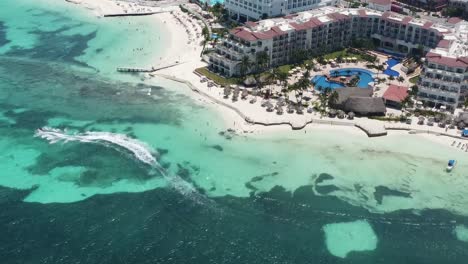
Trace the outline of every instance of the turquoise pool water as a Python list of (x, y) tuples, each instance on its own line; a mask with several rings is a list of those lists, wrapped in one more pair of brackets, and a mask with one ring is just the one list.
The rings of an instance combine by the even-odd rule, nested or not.
[(391, 69), (396, 65), (398, 64), (402, 61), (400, 59), (394, 58), (393, 57), (386, 61), (387, 67), (384, 71), (383, 73), (390, 76), (398, 77), (399, 75), (400, 74), (396, 71)]
[[(330, 71), (330, 76), (349, 76), (358, 75), (360, 79), (357, 85), (357, 87), (363, 88), (367, 88), (369, 83), (373, 81), (373, 73), (369, 71), (364, 69), (350, 68), (346, 68), (344, 69), (334, 70)], [(340, 83), (332, 81), (328, 81), (324, 75), (317, 75), (311, 81), (318, 90), (329, 88), (334, 89), (341, 88), (346, 87)]]
[(223, 4), (224, 2), (224, 0), (201, 0), (202, 3), (209, 2), (210, 5), (213, 5), (217, 3)]

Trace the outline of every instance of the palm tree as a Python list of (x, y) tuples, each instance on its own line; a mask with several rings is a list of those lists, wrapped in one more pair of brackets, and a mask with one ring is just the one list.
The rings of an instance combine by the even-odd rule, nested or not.
[(331, 106), (335, 106), (338, 100), (339, 96), (337, 92), (337, 90), (336, 92), (335, 90), (331, 92), (328, 97), (328, 105)]
[(380, 64), (380, 66), (379, 64), (376, 68), (378, 71), (378, 75), (377, 75), (378, 77), (379, 73), (384, 71), (385, 69), (385, 67), (384, 66)]
[(240, 64), (240, 75), (243, 76), (248, 72), (252, 64), (248, 56), (243, 56), (241, 61)]
[(256, 54), (257, 70), (263, 70), (268, 67), (269, 63), (269, 56), (267, 52), (265, 51), (259, 51), (261, 52), (257, 52)]
[(287, 87), (289, 76), (288, 72), (280, 71), (278, 71), (277, 76), (277, 77), (281, 84), (283, 88), (283, 89), (287, 89)]
[(400, 84), (401, 86), (401, 84), (405, 79), (401, 76), (400, 75), (397, 79)]

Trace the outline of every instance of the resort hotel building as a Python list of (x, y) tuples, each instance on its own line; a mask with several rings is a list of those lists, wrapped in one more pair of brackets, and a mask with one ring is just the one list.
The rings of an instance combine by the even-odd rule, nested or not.
[(247, 22), (245, 26), (233, 29), (227, 38), (221, 39), (209, 57), (209, 68), (214, 71), (226, 76), (232, 76), (241, 74), (241, 61), (246, 55), (254, 64), (259, 53), (267, 53), (269, 66), (277, 66), (291, 62), (297, 52), (302, 51), (315, 55), (350, 46), (354, 40), (361, 39), (372, 40), (379, 48), (389, 51), (406, 54), (423, 50), (427, 53), (424, 59), (424, 66), (419, 85), (419, 99), (431, 105), (444, 105), (448, 109), (453, 109), (462, 104), (468, 89), (468, 22), (457, 19), (450, 19), (447, 23), (440, 24), (394, 13), (389, 11), (383, 12), (367, 9), (350, 9), (330, 7), (325, 7), (282, 17), (264, 20), (257, 22)]
[(338, 4), (339, 0), (225, 0), (224, 5), (230, 16), (235, 19), (242, 21), (257, 20), (268, 17), (276, 17), (312, 9), (321, 7), (334, 5)]

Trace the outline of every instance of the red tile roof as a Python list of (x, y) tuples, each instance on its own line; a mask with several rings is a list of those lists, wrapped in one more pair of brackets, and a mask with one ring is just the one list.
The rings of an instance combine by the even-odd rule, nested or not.
[(428, 29), (435, 23), (428, 21), (427, 22), (426, 21), (422, 27), (424, 29)]
[(328, 17), (335, 21), (350, 19), (350, 17), (346, 15), (340, 13), (334, 12), (336, 13), (332, 13), (328, 14)]
[(437, 46), (437, 47), (442, 48), (449, 48), (451, 43), (449, 40), (443, 39), (441, 40), (440, 40)]
[(468, 57), (461, 57), (457, 58), (445, 57), (439, 54), (429, 52), (429, 53), (426, 54), (426, 59), (430, 62), (447, 66), (452, 67), (468, 67)]
[(405, 16), (402, 21), (403, 24), (407, 25), (413, 18), (408, 16)]
[(447, 22), (452, 24), (456, 24), (462, 21), (463, 21), (463, 20), (457, 17), (453, 17), (449, 19), (448, 20)]
[(397, 102), (402, 102), (408, 95), (408, 87), (404, 86), (400, 86), (392, 84), (391, 84), (386, 91), (383, 96), (384, 99), (387, 100)]

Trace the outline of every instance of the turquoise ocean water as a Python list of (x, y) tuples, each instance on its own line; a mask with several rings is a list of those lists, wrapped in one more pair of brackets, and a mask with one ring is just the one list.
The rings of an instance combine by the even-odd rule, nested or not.
[[(140, 76), (118, 75), (114, 68), (123, 65), (144, 67), (153, 63), (150, 59), (163, 56), (167, 33), (149, 17), (104, 19), (94, 17), (89, 11), (61, 0), (5, 0), (0, 3), (0, 201), (0, 257), (3, 263), (358, 263), (451, 263), (463, 263), (468, 255), (467, 231), (468, 223), (468, 159), (465, 152), (412, 135), (393, 135), (382, 138), (368, 138), (363, 134), (343, 133), (339, 129), (296, 131), (261, 134), (230, 133), (219, 115), (212, 109), (189, 97), (190, 90), (185, 86), (165, 80), (142, 80)], [(452, 158), (458, 159), (460, 165), (451, 173), (444, 172), (446, 161)], [(51, 127), (37, 134), (37, 129)]]

